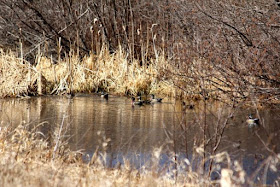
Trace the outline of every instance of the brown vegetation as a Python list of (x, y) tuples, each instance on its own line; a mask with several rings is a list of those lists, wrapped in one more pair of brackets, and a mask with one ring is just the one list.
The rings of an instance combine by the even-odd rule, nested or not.
[[(279, 168), (280, 159), (280, 155), (273, 152), (261, 161), (252, 175), (248, 175), (242, 168), (242, 162), (238, 161), (233, 161), (228, 153), (223, 151), (217, 151), (226, 126), (232, 115), (221, 117), (222, 110), (220, 110), (217, 119), (218, 122), (214, 128), (215, 133), (208, 136), (204, 145), (203, 140), (202, 131), (209, 131), (209, 125), (206, 130), (201, 119), (197, 119), (197, 122), (184, 121), (184, 116), (181, 124), (177, 127), (174, 126), (174, 132), (168, 132), (167, 140), (174, 145), (174, 150), (170, 150), (170, 162), (163, 166), (160, 162), (163, 146), (154, 149), (151, 159), (151, 165), (137, 169), (127, 160), (124, 159), (124, 164), (117, 164), (116, 167), (108, 168), (106, 161), (106, 148), (110, 140), (105, 137), (100, 136), (101, 143), (92, 156), (85, 154), (81, 151), (71, 151), (68, 147), (67, 141), (68, 137), (68, 125), (63, 117), (61, 124), (47, 124), (52, 126), (51, 131), (44, 134), (40, 131), (40, 127), (44, 125), (43, 123), (35, 126), (22, 121), (22, 123), (16, 127), (10, 125), (0, 128), (0, 170), (1, 186), (213, 186), (220, 185), (224, 187), (234, 185), (238, 186), (243, 185), (249, 185), (254, 186), (258, 184), (266, 184), (266, 178), (268, 170), (274, 172), (278, 176), (277, 168)], [(187, 143), (187, 138), (186, 133), (191, 127), (185, 122), (196, 124), (200, 130), (192, 142), (195, 144), (188, 149), (193, 149), (191, 158), (177, 159), (175, 135), (185, 136), (186, 141), (180, 143)], [(221, 174), (214, 179), (209, 176), (216, 172)], [(262, 141), (264, 147), (269, 150), (270, 145)], [(279, 178), (273, 183), (278, 184)], [(204, 118), (203, 113), (200, 118)], [(204, 163), (209, 163), (206, 167)]]
[[(135, 169), (127, 162), (122, 167), (110, 169), (104, 166), (104, 153), (95, 152), (89, 163), (83, 163), (82, 159), (82, 153), (71, 151), (67, 148), (67, 144), (63, 143), (63, 133), (65, 129), (62, 125), (57, 127), (57, 129), (53, 136), (47, 137), (38, 130), (39, 125), (32, 129), (28, 129), (30, 126), (24, 122), (14, 129), (10, 127), (2, 127), (0, 133), (0, 154), (1, 158), (0, 170), (1, 186), (128, 186), (158, 186), (197, 186), (199, 178), (194, 174), (190, 172), (188, 179), (183, 175), (177, 177), (177, 182), (171, 177), (167, 175), (163, 176), (158, 175), (156, 171), (143, 171), (143, 173)], [(155, 153), (155, 165), (158, 161), (158, 153)]]
[[(278, 0), (256, 1), (192, 1), (157, 1), (113, 0), (109, 1), (85, 0), (0, 0), (0, 97), (106, 91), (115, 94), (143, 94), (156, 93), (193, 99), (203, 99), (205, 106), (208, 98), (237, 102), (241, 100), (252, 101), (254, 105), (261, 103), (280, 103), (280, 68), (279, 64), (280, 38), (280, 12)], [(164, 186), (201, 184), (206, 185), (213, 184), (207, 175), (196, 172), (189, 172), (188, 175), (179, 176), (176, 180), (157, 176), (154, 171), (147, 171), (144, 175), (133, 169), (128, 165), (120, 169), (105, 169), (98, 157), (94, 158), (90, 164), (84, 164), (80, 159), (80, 153), (73, 152), (57, 144), (51, 144), (42, 138), (42, 134), (35, 130), (27, 131), (22, 125), (15, 129), (2, 128), (0, 132), (1, 153), (1, 186), (23, 185), (28, 186), (37, 185), (50, 186), (83, 185), (87, 186), (106, 185), (157, 185)], [(244, 172), (238, 163), (231, 164), (228, 154), (216, 152), (230, 116), (217, 126), (213, 136), (207, 138), (206, 106), (199, 124), (203, 130), (202, 145), (196, 149), (197, 154), (206, 159), (205, 151), (208, 145), (210, 152), (210, 172), (214, 159), (228, 160), (228, 168), (222, 171), (221, 184), (231, 184), (234, 177), (236, 184), (244, 184)], [(266, 164), (272, 162), (279, 163), (279, 154), (268, 158)], [(182, 125), (183, 132), (188, 130)], [(237, 172), (238, 178), (232, 175)]]
[[(10, 96), (35, 95), (39, 94), (39, 85), (42, 89), (42, 93), (49, 94), (60, 94), (72, 92), (90, 92), (105, 91), (116, 94), (125, 95), (123, 94), (152, 93), (162, 92), (160, 94), (170, 95), (174, 95), (174, 88), (166, 82), (161, 81), (158, 77), (160, 66), (153, 62), (148, 66), (141, 66), (137, 63), (130, 63), (124, 56), (125, 54), (120, 50), (113, 54), (109, 54), (108, 50), (104, 47), (98, 56), (92, 54), (88, 57), (83, 58), (82, 60), (76, 55), (71, 55), (64, 58), (59, 64), (54, 64), (51, 59), (41, 56), (37, 56), (36, 61), (38, 61), (36, 66), (30, 66), (30, 64), (18, 58), (12, 53), (8, 53), (0, 52), (0, 59), (1, 65), (0, 70), (2, 75), (0, 79), (2, 83), (0, 88), (0, 97)], [(166, 61), (162, 61), (162, 63), (166, 63)]]
[[(260, 98), (262, 102), (279, 102), (279, 87), (280, 83), (279, 54), (280, 46), (279, 37), (279, 1), (239, 1), (235, 2), (221, 1), (150, 1), (124, 1), (118, 0), (108, 1), (44, 1), (40, 0), (34, 1), (21, 0), (13, 1), (0, 0), (1, 23), (1, 46), (5, 49), (10, 48), (18, 52), (18, 61), (27, 65), (29, 70), (42, 66), (56, 67), (48, 71), (55, 80), (50, 83), (51, 87), (46, 89), (46, 93), (54, 93), (65, 87), (71, 91), (95, 91), (100, 88), (119, 93), (149, 92), (156, 87), (159, 88), (158, 83), (177, 89), (176, 95), (183, 93), (187, 97), (213, 98), (222, 99), (226, 96), (232, 100)], [(46, 76), (37, 73), (35, 77), (28, 77), (26, 88), (13, 88), (0, 95), (7, 96), (21, 94), (40, 93), (45, 91), (38, 84), (39, 92), (32, 88), (34, 80), (45, 81)], [(6, 71), (12, 72), (7, 68), (2, 70), (1, 75)], [(171, 94), (166, 92), (160, 88), (162, 94)], [(9, 85), (5, 78), (1, 81)], [(84, 56), (91, 56), (86, 59), (81, 60)], [(133, 83), (126, 79), (137, 80)], [(94, 71), (100, 71), (97, 77)], [(106, 72), (99, 68), (106, 68)], [(89, 68), (85, 70), (80, 68)]]

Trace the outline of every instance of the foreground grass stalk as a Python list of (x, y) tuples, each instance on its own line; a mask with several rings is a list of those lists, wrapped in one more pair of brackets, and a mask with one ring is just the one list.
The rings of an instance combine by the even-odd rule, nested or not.
[(64, 124), (65, 115), (64, 114), (62, 120), (59, 130), (59, 132), (56, 138), (56, 142), (54, 147), (53, 154), (52, 158), (54, 159), (56, 155), (55, 155), (58, 150), (58, 149), (60, 145), (61, 139), (63, 137), (61, 137)]

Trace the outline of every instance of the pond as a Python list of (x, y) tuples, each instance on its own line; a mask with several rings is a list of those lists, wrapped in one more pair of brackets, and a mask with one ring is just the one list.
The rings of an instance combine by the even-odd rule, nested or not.
[[(0, 99), (0, 118), (1, 126), (8, 126), (15, 127), (23, 122), (31, 127), (40, 124), (39, 129), (46, 137), (50, 136), (62, 126), (67, 130), (63, 132), (63, 136), (72, 150), (80, 150), (86, 153), (83, 159), (88, 162), (96, 150), (104, 157), (104, 162), (107, 167), (116, 167), (129, 161), (132, 166), (138, 169), (154, 167), (154, 157), (158, 158), (157, 163), (158, 171), (167, 172), (171, 169), (177, 168), (177, 163), (181, 162), (192, 166), (193, 170), (198, 170), (202, 165), (208, 169), (212, 163), (209, 156), (224, 152), (228, 153), (232, 161), (237, 160), (246, 172), (248, 177), (252, 177), (253, 181), (264, 180), (268, 184), (272, 184), (280, 176), (279, 171), (266, 170), (264, 166), (269, 156), (279, 152), (280, 132), (279, 120), (280, 116), (279, 109), (252, 110), (232, 107), (217, 102), (193, 103), (195, 108), (182, 111), (181, 102), (172, 99), (164, 98), (163, 102), (144, 106), (132, 106), (130, 98), (125, 97), (109, 96), (108, 100), (104, 99), (97, 95), (89, 94), (80, 94), (71, 99), (61, 96), (45, 96), (19, 99), (19, 98)], [(246, 121), (248, 114), (260, 115), (260, 127), (248, 128)], [(211, 175), (213, 179), (219, 178), (220, 169), (215, 166)], [(198, 153), (202, 146), (206, 146), (204, 154)], [(166, 165), (170, 165), (169, 169), (164, 169)], [(208, 158), (203, 163), (202, 158)]]

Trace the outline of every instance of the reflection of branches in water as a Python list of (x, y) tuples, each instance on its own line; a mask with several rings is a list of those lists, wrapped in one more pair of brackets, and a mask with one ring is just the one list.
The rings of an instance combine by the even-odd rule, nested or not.
[[(263, 184), (266, 184), (267, 183), (267, 179), (268, 167), (269, 167), (276, 172), (277, 171), (276, 166), (278, 162), (279, 164), (279, 158), (271, 156), (270, 156), (262, 162), (254, 172), (249, 178), (248, 183), (252, 186), (254, 186), (254, 180), (263, 168), (264, 168), (263, 180)], [(276, 159), (276, 163), (275, 161)]]
[(86, 129), (86, 130), (82, 135), (78, 141), (75, 143), (78, 145), (83, 141), (86, 136), (90, 131), (92, 128), (92, 126), (90, 126), (90, 127)]
[[(277, 153), (275, 152), (276, 146), (277, 145), (272, 145), (273, 147), (272, 149), (268, 146), (272, 144), (272, 141), (275, 136), (274, 134), (269, 134), (265, 127), (266, 127), (266, 123), (265, 125), (264, 120), (260, 120), (262, 119), (258, 108), (257, 105), (257, 99), (253, 96), (251, 96), (251, 102), (252, 102), (258, 118), (260, 123), (260, 129), (256, 130), (254, 130), (254, 133), (258, 138), (261, 142), (265, 149), (273, 155), (276, 156)], [(258, 132), (260, 130), (262, 130), (265, 134), (267, 138), (267, 143), (262, 139)]]
[[(229, 120), (230, 119), (232, 118), (235, 111), (231, 111), (227, 116), (224, 121), (224, 123), (220, 124), (218, 123), (216, 127), (215, 132), (213, 136), (214, 137), (209, 138), (209, 140), (212, 139), (216, 140), (215, 141), (211, 151), (211, 155), (214, 155), (216, 152), (218, 148), (219, 147), (223, 136)], [(208, 175), (210, 176), (210, 175), (212, 171), (213, 159), (210, 159), (209, 171)], [(220, 121), (220, 120), (221, 119), (217, 120)]]
[[(263, 161), (254, 172), (251, 176), (249, 181), (251, 184), (252, 185), (254, 180), (258, 174), (259, 174), (262, 169), (264, 169), (263, 178), (263, 184), (266, 184), (267, 180), (268, 167), (269, 168), (275, 172), (277, 171), (277, 167), (276, 166), (278, 162), (279, 164), (280, 159), (279, 154), (278, 156), (275, 150), (276, 146), (277, 145), (272, 145), (272, 150), (269, 146), (271, 143), (272, 138), (273, 140), (274, 135), (272, 134), (268, 137), (267, 142), (266, 144), (259, 134), (258, 131), (254, 131), (254, 133), (258, 138), (261, 142), (265, 149), (270, 153), (271, 153), (271, 156), (270, 156)], [(277, 161), (274, 160), (276, 159)]]
[[(274, 135), (270, 135), (268, 138), (268, 142), (266, 144), (264, 141), (260, 136), (257, 131), (254, 131), (254, 133), (258, 138), (261, 142), (266, 150), (272, 154), (272, 155), (277, 156), (277, 154), (274, 149), (269, 148), (270, 143), (271, 139), (275, 136)], [(274, 144), (273, 146), (275, 146)]]
[[(232, 104), (227, 111), (221, 108), (215, 112), (211, 110), (212, 104), (206, 100), (203, 103), (201, 110), (201, 112), (191, 115), (195, 117), (192, 119), (187, 117), (187, 112), (183, 110), (181, 114), (181, 119), (177, 121), (179, 121), (179, 125), (173, 124), (173, 131), (168, 130), (164, 123), (164, 132), (168, 140), (171, 140), (172, 147), (172, 151), (175, 156), (174, 158), (175, 160), (174, 166), (176, 171), (177, 163), (177, 156), (178, 149), (177, 145), (181, 143), (185, 146), (186, 156), (187, 159), (192, 158), (192, 167), (197, 166), (199, 167), (195, 168), (191, 168), (198, 171), (201, 173), (207, 172), (209, 177), (211, 173), (213, 168), (213, 160), (211, 156), (216, 155), (224, 137), (225, 131), (229, 126), (228, 125), (233, 117), (236, 111), (236, 110)], [(188, 154), (190, 150), (188, 150), (188, 140), (193, 143), (190, 147), (193, 147), (192, 157)], [(194, 134), (190, 135), (193, 139), (188, 138), (189, 134), (187, 132), (192, 132), (191, 127), (193, 127)], [(218, 108), (214, 107), (214, 111)], [(209, 153), (206, 151), (210, 149)], [(198, 155), (195, 155), (197, 151)], [(192, 126), (189, 124), (193, 124)]]
[[(138, 129), (137, 132), (136, 132), (132, 135), (130, 137), (126, 142), (120, 144), (122, 145), (120, 148), (121, 151), (126, 145), (130, 145), (128, 147), (128, 149), (131, 145), (132, 140), (141, 130), (142, 129)], [(144, 142), (143, 140), (142, 142)], [(146, 137), (147, 139), (147, 136)]]

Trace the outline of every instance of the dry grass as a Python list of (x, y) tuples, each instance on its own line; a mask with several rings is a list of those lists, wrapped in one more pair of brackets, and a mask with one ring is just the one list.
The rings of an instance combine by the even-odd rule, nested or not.
[[(208, 172), (203, 172), (203, 157), (204, 153), (203, 144), (198, 147), (194, 146), (192, 156), (192, 161), (186, 159), (175, 162), (174, 159), (175, 153), (170, 152), (170, 160), (172, 164), (164, 166), (165, 169), (160, 169), (161, 147), (154, 150), (150, 165), (146, 169), (136, 170), (126, 159), (123, 165), (113, 168), (106, 168), (106, 152), (102, 151), (96, 151), (91, 158), (89, 163), (85, 163), (82, 159), (83, 152), (77, 151), (72, 151), (68, 148), (67, 141), (67, 131), (68, 125), (62, 120), (61, 124), (52, 124), (53, 128), (53, 132), (49, 132), (46, 135), (39, 131), (42, 123), (34, 127), (24, 122), (17, 127), (5, 126), (0, 122), (0, 137), (0, 185), (3, 186), (214, 186), (219, 184), (224, 187), (233, 185), (238, 186), (242, 185), (244, 186), (248, 185), (255, 186), (254, 177), (247, 176), (241, 165), (238, 161), (232, 161), (229, 154), (225, 152), (220, 152), (205, 159), (208, 160), (213, 160), (213, 170), (220, 174), (217, 180), (211, 180)], [(268, 168), (276, 173), (280, 162), (280, 154), (267, 157), (258, 168), (255, 173), (257, 175), (262, 168)], [(262, 179), (265, 185), (267, 173), (264, 173)], [(103, 141), (104, 151), (106, 148), (106, 137)], [(176, 169), (173, 167), (176, 163)], [(275, 185), (279, 180), (278, 178)]]
[(154, 171), (146, 171), (142, 173), (134, 169), (127, 163), (123, 166), (117, 169), (109, 169), (104, 167), (101, 157), (94, 155), (90, 163), (88, 164), (82, 162), (81, 157), (81, 153), (68, 150), (65, 144), (60, 146), (55, 157), (53, 157), (54, 151), (53, 145), (48, 141), (43, 139), (44, 135), (37, 131), (37, 127), (27, 131), (28, 124), (23, 123), (13, 130), (7, 127), (1, 128), (0, 135), (0, 154), (1, 158), (0, 163), (0, 170), (1, 186), (152, 186), (198, 186), (193, 183), (188, 183), (182, 177), (181, 181), (176, 183), (175, 180), (167, 176), (160, 176)]
[[(42, 93), (49, 94), (60, 94), (66, 92), (93, 92), (103, 90), (114, 94), (125, 95), (123, 94), (152, 93), (160, 93), (166, 95), (174, 95), (176, 89), (169, 84), (158, 79), (160, 67), (155, 63), (151, 62), (149, 66), (140, 66), (138, 61), (129, 62), (124, 52), (120, 49), (116, 53), (112, 54), (105, 48), (103, 48), (98, 56), (92, 54), (81, 59), (76, 55), (70, 54), (59, 63), (55, 64), (52, 59), (44, 57), (39, 54), (36, 58), (36, 66), (29, 66), (29, 63), (17, 58), (14, 53), (0, 51), (0, 70), (1, 78), (0, 97), (29, 95), (32, 94), (37, 95), (39, 84), (42, 88)], [(30, 81), (29, 78), (28, 73), (30, 73)]]
[[(34, 81), (34, 79), (32, 80), (28, 80), (28, 65), (24, 64), (23, 61), (18, 58), (11, 52), (5, 53), (0, 49), (0, 97), (11, 96), (24, 95), (28, 93), (28, 85), (30, 85), (30, 81)], [(32, 73), (30, 77), (35, 78), (36, 74), (33, 70)]]
[[(102, 159), (105, 153), (96, 152), (89, 163), (84, 163), (81, 158), (83, 153), (76, 151), (70, 151), (61, 140), (59, 148), (55, 149), (50, 137), (46, 138), (38, 129), (39, 125), (32, 129), (24, 122), (14, 129), (7, 127), (2, 127), (0, 131), (0, 172), (0, 186), (168, 186), (214, 186), (219, 184), (224, 187), (228, 186), (251, 185), (255, 184), (247, 180), (247, 175), (237, 161), (232, 162), (228, 154), (223, 152), (211, 157), (215, 162), (213, 169), (221, 170), (220, 180), (212, 181), (207, 173), (192, 170), (193, 164), (185, 159), (181, 163), (177, 163), (178, 170), (172, 170), (167, 173), (159, 173), (158, 166), (161, 152), (161, 148), (155, 149), (151, 160), (153, 165), (150, 170), (144, 169), (141, 171), (135, 169), (125, 160), (125, 164), (116, 168), (106, 168)], [(280, 156), (270, 157), (267, 163), (273, 163), (269, 166), (276, 169)], [(203, 147), (196, 147), (194, 156), (203, 156)], [(59, 134), (55, 132), (53, 138), (56, 142)], [(220, 169), (222, 162), (227, 167)], [(178, 177), (174, 178), (175, 172)]]
[[(0, 50), (0, 98), (7, 97), (14, 97), (30, 95), (51, 94), (59, 94), (85, 92), (90, 93), (104, 91), (119, 95), (125, 95), (148, 94), (152, 93), (164, 96), (180, 97), (183, 99), (198, 99), (211, 98), (229, 102), (249, 100), (249, 103), (252, 97), (265, 104), (273, 103), (278, 104), (279, 100), (277, 95), (258, 94), (254, 93), (254, 88), (240, 85), (240, 79), (233, 76), (231, 71), (224, 72), (218, 70), (204, 60), (198, 59), (188, 63), (182, 63), (174, 62), (161, 56), (149, 60), (149, 65), (140, 65), (140, 62), (134, 59), (133, 61), (128, 60), (127, 55), (121, 48), (114, 53), (112, 55), (107, 48), (102, 48), (98, 56), (93, 54), (81, 58), (72, 51), (62, 60), (58, 63), (54, 63), (54, 59), (45, 57), (39, 53), (36, 57), (34, 66), (18, 57), (13, 53)], [(253, 85), (256, 80), (251, 77), (245, 77), (246, 81)]]

